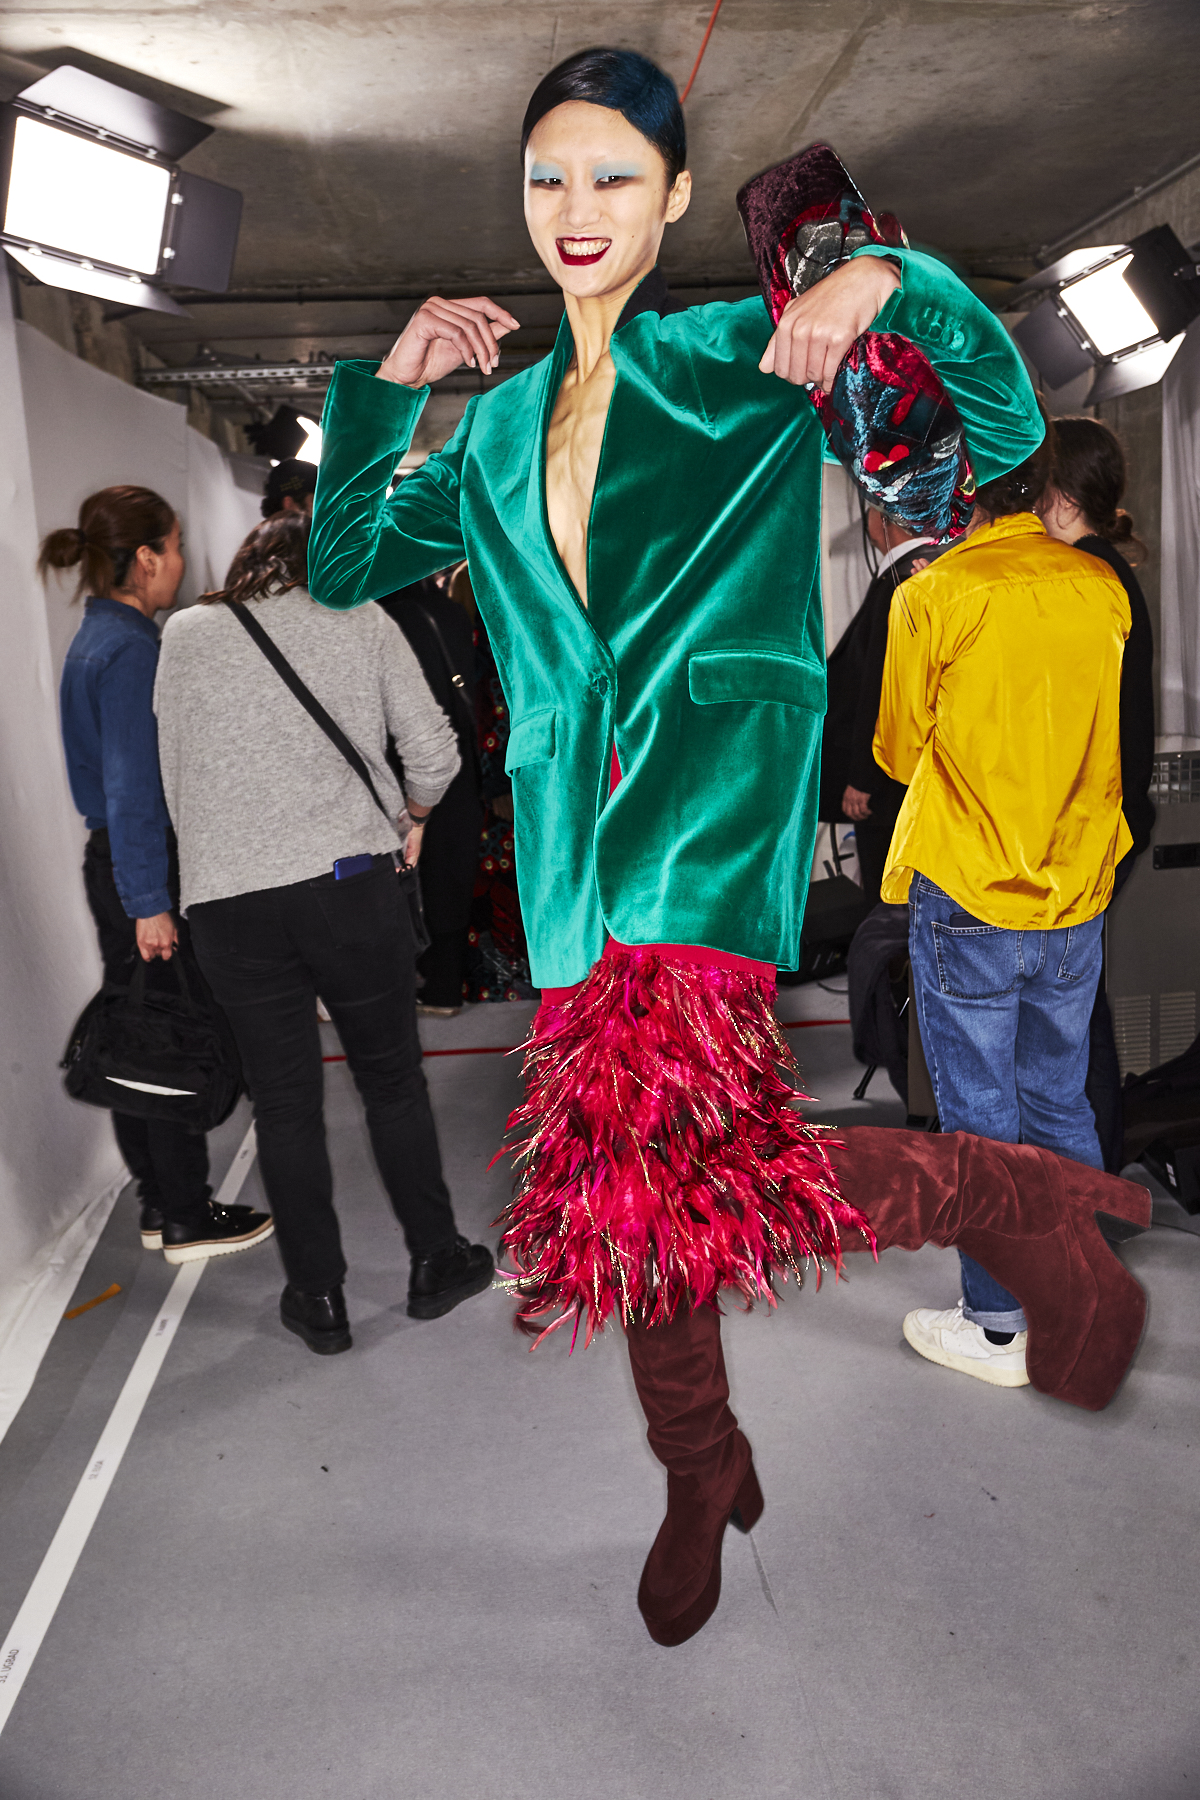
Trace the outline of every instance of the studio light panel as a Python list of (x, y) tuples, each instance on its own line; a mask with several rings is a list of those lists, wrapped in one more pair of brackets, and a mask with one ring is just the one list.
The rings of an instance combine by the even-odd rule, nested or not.
[(16, 119), (11, 172), (4, 223), (5, 232), (40, 246), (147, 275), (158, 271), (171, 186), (171, 173), (165, 166), (27, 116)]
[(1092, 366), (1096, 372), (1085, 403), (1091, 405), (1158, 383), (1178, 351), (1188, 326), (1200, 316), (1200, 278), (1195, 249), (1188, 250), (1169, 226), (1160, 225), (1142, 233), (1123, 245), (1086, 246), (1072, 251), (1039, 272), (1007, 297), (1014, 308), (1029, 307), (1011, 328), (1015, 340), (1050, 389), (1058, 389)]
[(300, 414), (299, 422), (306, 432), (305, 441), (296, 453), (296, 460), (320, 465), (323, 431), (317, 422)]
[(237, 191), (178, 167), (178, 160), (211, 134), (213, 128), (65, 63), (0, 106), (0, 241), (14, 263), (44, 284), (113, 302), (126, 309), (144, 308), (177, 315), (185, 312), (169, 287), (218, 292), (228, 289), (238, 237), (243, 197)]
[(1114, 355), (1135, 345), (1154, 339), (1158, 334), (1156, 324), (1123, 278), (1133, 258), (1130, 253), (1064, 286), (1061, 291), (1061, 300), (1077, 320), (1101, 356)]

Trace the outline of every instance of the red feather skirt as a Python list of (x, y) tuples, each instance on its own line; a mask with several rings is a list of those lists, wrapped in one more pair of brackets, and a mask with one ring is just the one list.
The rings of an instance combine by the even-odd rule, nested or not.
[(840, 1198), (821, 1130), (805, 1123), (793, 1105), (802, 1096), (795, 1063), (773, 1014), (771, 982), (743, 969), (692, 964), (646, 948), (611, 948), (568, 998), (541, 1006), (525, 1054), (526, 1098), (509, 1120), (506, 1148), (513, 1154), (517, 1173), (514, 1199), (503, 1216), (502, 1250), (516, 1266), (517, 1326), (539, 1339), (571, 1319), (588, 1342), (615, 1312), (623, 1324), (662, 1322), (700, 1305), (716, 1306), (720, 1289), (733, 1288), (749, 1308), (759, 1297), (775, 1304), (775, 1281), (815, 1261), (818, 1285), (823, 1261), (841, 1270), (840, 1226), (858, 1229), (875, 1242), (866, 1216)]

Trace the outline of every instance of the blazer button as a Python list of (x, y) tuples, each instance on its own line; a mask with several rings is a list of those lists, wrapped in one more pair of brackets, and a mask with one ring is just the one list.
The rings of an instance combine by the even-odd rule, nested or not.
[(603, 673), (596, 673), (591, 678), (590, 684), (597, 696), (604, 697), (609, 691), (609, 682), (607, 676)]

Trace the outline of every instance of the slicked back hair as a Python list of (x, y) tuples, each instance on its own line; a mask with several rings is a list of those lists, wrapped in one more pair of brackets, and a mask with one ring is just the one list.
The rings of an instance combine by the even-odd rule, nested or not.
[(568, 57), (543, 78), (531, 97), (523, 120), (520, 149), (522, 164), (531, 132), (543, 117), (559, 105), (575, 100), (616, 110), (658, 150), (666, 166), (668, 192), (687, 163), (687, 138), (685, 121), (674, 82), (655, 63), (635, 51), (596, 46)]

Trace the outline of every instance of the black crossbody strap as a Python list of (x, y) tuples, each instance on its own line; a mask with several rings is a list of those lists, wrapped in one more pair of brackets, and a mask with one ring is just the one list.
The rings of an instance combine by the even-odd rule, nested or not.
[(479, 754), (474, 716), (467, 696), (464, 679), (455, 666), (437, 621), (433, 614), (419, 602), (414, 602), (417, 611), (427, 623), (434, 637), (453, 690), (460, 712), (460, 730), (466, 739), (477, 768), (479, 764)]
[(333, 744), (368, 789), (375, 804), (390, 824), (395, 825), (395, 821), (380, 798), (366, 763), (359, 752), (305, 684), (274, 641), (250, 612), (247, 604), (237, 604), (227, 599), (223, 602), (247, 632), (291, 692)]

